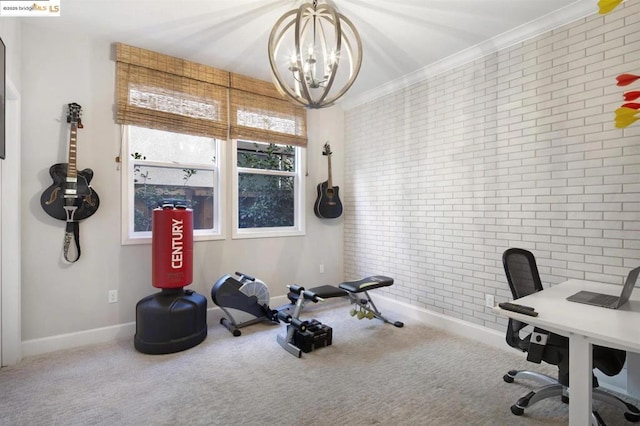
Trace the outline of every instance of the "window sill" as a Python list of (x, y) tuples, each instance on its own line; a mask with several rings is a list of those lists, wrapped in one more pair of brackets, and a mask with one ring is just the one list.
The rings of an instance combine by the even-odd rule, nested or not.
[(269, 238), (292, 237), (305, 236), (305, 230), (293, 230), (275, 229), (262, 230), (252, 229), (250, 230), (238, 230), (233, 233), (232, 239), (240, 239), (263, 238)]
[[(129, 237), (125, 238), (121, 241), (121, 245), (125, 246), (130, 245), (138, 245), (151, 244), (152, 240), (151, 235), (145, 235), (143, 236)], [(225, 235), (217, 234), (215, 235), (194, 235), (193, 239), (194, 242), (205, 241), (218, 241), (226, 239)]]

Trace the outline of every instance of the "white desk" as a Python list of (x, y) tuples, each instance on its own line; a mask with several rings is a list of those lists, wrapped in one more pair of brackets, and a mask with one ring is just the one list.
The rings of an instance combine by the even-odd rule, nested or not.
[(586, 290), (610, 294), (619, 295), (622, 290), (621, 286), (578, 280), (570, 280), (517, 300), (518, 304), (534, 307), (540, 316), (532, 317), (501, 309), (497, 307), (493, 309), (497, 313), (569, 337), (570, 351), (569, 365), (570, 383), (569, 425), (574, 426), (583, 426), (590, 425), (590, 417), (592, 409), (592, 344), (622, 349), (633, 352), (640, 352), (640, 291), (634, 291), (628, 303), (616, 310), (598, 307), (567, 301), (566, 298), (580, 290)]

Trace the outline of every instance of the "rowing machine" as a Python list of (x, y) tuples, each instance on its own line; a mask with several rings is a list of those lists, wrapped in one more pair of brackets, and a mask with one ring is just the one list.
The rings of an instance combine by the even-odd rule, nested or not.
[(266, 284), (260, 280), (243, 273), (235, 272), (239, 279), (234, 278), (227, 274), (221, 277), (212, 287), (211, 294), (213, 302), (223, 310), (226, 315), (219, 321), (236, 337), (241, 335), (240, 328), (263, 321), (269, 321), (273, 323), (279, 323), (277, 316), (277, 311), (269, 308), (270, 297)]

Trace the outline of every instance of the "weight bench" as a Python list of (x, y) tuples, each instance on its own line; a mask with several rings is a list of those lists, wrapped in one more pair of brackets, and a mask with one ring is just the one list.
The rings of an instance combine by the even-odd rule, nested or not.
[[(375, 305), (367, 290), (390, 286), (394, 283), (393, 278), (379, 275), (374, 275), (355, 281), (349, 281), (340, 283), (337, 287), (330, 285), (322, 285), (308, 290), (323, 299), (327, 299), (339, 297), (349, 297), (351, 304), (356, 305), (351, 309), (350, 314), (360, 319), (366, 318), (371, 319), (376, 318), (393, 325), (399, 328), (404, 326), (403, 322), (397, 321), (393, 322), (384, 317)], [(298, 298), (297, 293), (289, 292), (288, 297), (291, 302), (295, 304)], [(364, 298), (358, 296), (362, 293)]]

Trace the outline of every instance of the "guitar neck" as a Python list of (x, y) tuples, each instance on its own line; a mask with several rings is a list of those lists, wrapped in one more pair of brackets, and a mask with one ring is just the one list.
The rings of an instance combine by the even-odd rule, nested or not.
[(332, 181), (332, 175), (331, 158), (331, 154), (329, 154), (327, 155), (328, 161), (328, 188), (333, 188)]
[(68, 151), (67, 180), (73, 180), (77, 179), (76, 157), (77, 153), (77, 131), (78, 127), (76, 122), (72, 122), (70, 128), (70, 137)]

